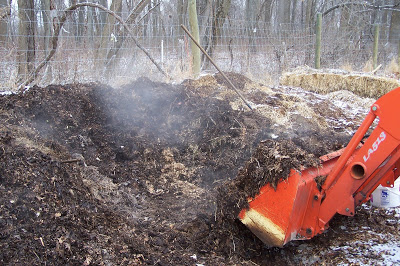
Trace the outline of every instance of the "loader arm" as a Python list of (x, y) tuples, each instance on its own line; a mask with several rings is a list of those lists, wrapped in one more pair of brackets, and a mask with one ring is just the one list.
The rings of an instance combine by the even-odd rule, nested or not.
[[(387, 187), (393, 187), (395, 179), (400, 175), (400, 87), (384, 95), (374, 103), (365, 119), (345, 149), (321, 157), (321, 167), (306, 169), (300, 172), (293, 170), (287, 180), (279, 182), (276, 191), (269, 185), (262, 187), (258, 195), (249, 200), (249, 208), (242, 210), (239, 215), (240, 220), (263, 241), (268, 245), (281, 247), (291, 240), (309, 239), (327, 229), (330, 221), (336, 213), (349, 216), (354, 216), (356, 207), (369, 199), (371, 194), (380, 184)], [(315, 178), (320, 176), (326, 176), (325, 182), (319, 190)], [(365, 139), (366, 134), (375, 121), (378, 122), (369, 137)], [(360, 142), (364, 139), (364, 144)]]

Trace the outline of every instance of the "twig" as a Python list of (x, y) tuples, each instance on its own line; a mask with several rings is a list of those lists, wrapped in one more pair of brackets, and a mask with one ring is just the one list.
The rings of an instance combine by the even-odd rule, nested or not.
[(66, 160), (59, 162), (62, 163), (73, 163), (83, 161), (80, 159), (72, 159), (70, 160)]
[(40, 260), (40, 258), (35, 251), (32, 250), (32, 251), (36, 257)]
[(382, 67), (382, 64), (379, 65), (379, 66), (374, 69), (374, 70), (369, 73), (374, 74)]
[(243, 123), (240, 123), (234, 116), (234, 120), (240, 125), (241, 128), (245, 127), (241, 124)]
[(45, 246), (44, 243), (43, 238), (41, 236), (39, 239), (43, 247)]
[(152, 57), (140, 44), (134, 36), (132, 32), (129, 28), (127, 24), (123, 20), (123, 19), (114, 12), (107, 8), (99, 4), (95, 3), (83, 2), (85, 3), (78, 3), (69, 7), (65, 9), (63, 15), (59, 18), (59, 22), (55, 25), (54, 33), (52, 39), (52, 49), (46, 58), (36, 68), (22, 84), (18, 86), (18, 89), (21, 90), (26, 86), (33, 82), (41, 69), (49, 62), (54, 55), (57, 49), (58, 44), (58, 40), (60, 32), (67, 18), (77, 9), (81, 7), (91, 7), (100, 9), (115, 17), (124, 27), (127, 31), (135, 43), (137, 47), (143, 51), (150, 60), (165, 77), (170, 78), (163, 70), (155, 61)]
[(250, 260), (249, 261), (250, 263), (254, 265), (258, 266), (260, 265)]
[(216, 127), (217, 124), (216, 123), (210, 115), (209, 118), (213, 123)]
[(218, 205), (216, 205), (216, 208), (214, 214), (214, 220), (216, 223), (217, 219), (217, 215)]

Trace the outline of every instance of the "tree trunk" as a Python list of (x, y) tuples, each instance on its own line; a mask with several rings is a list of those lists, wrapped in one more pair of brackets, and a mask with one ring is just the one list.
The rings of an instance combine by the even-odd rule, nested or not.
[(246, 28), (247, 34), (249, 41), (249, 47), (248, 51), (249, 53), (248, 57), (250, 57), (250, 53), (256, 53), (256, 48), (255, 44), (254, 37), (253, 35), (256, 33), (257, 29), (256, 30), (257, 23), (258, 17), (257, 19), (257, 14), (260, 7), (258, 5), (258, 1), (254, 0), (246, 0), (245, 7), (245, 14), (247, 23)]
[[(43, 20), (44, 36), (43, 40), (44, 44), (44, 55), (45, 59), (48, 55), (51, 48), (51, 37), (53, 34), (53, 18), (51, 12), (51, 11), (55, 9), (54, 3), (53, 0), (41, 0), (42, 14)], [(52, 69), (50, 64), (49, 64), (46, 72), (47, 78), (51, 80), (52, 76)]]
[(182, 24), (184, 24), (184, 18), (188, 9), (188, 1), (182, 0), (178, 0), (177, 7), (178, 25), (178, 34), (180, 37), (183, 33), (183, 31), (180, 26)]
[[(105, 12), (100, 12), (100, 22), (101, 28), (99, 32), (100, 33), (106, 22), (107, 17), (107, 13)], [(97, 1), (103, 6), (108, 8), (108, 0), (101, 0)]]
[(278, 25), (284, 23), (284, 24), (289, 23), (290, 23), (290, 17), (291, 11), (290, 13), (291, 4), (291, 0), (280, 0), (279, 2), (278, 0), (277, 15), (277, 21)]
[(307, 0), (306, 13), (306, 27), (308, 27), (313, 28), (314, 26), (315, 7), (315, 4), (316, 0)]
[[(88, 26), (86, 25), (85, 25), (87, 13), (86, 6), (85, 8), (81, 8), (76, 11), (78, 13), (77, 24), (76, 40), (80, 43), (83, 39), (84, 34), (85, 36), (85, 26)], [(86, 2), (86, 0), (79, 0), (79, 4), (80, 3)]]
[[(113, 71), (114, 71), (114, 67), (118, 62), (120, 57), (119, 54), (120, 49), (121, 49), (126, 38), (127, 33), (125, 29), (121, 28), (118, 32), (119, 33), (115, 33), (116, 39), (117, 41), (115, 45), (110, 48), (107, 54), (106, 61), (107, 68), (106, 73), (107, 71), (107, 75), (112, 75)], [(145, 8), (145, 7), (149, 5), (150, 1), (151, 0), (141, 0), (130, 12), (125, 22), (128, 25), (134, 24), (134, 23), (139, 15)], [(132, 27), (131, 28), (131, 30), (135, 30)]]
[[(211, 58), (212, 58), (217, 44), (221, 35), (222, 27), (229, 12), (231, 4), (231, 0), (216, 0), (213, 7), (215, 16), (214, 17), (212, 25), (211, 40), (208, 44), (208, 47), (206, 47)], [(207, 66), (208, 67), (209, 66), (209, 62), (208, 61)]]
[(400, 39), (400, 12), (392, 12), (390, 27), (389, 34), (389, 41), (392, 43), (398, 43)]
[(265, 0), (262, 5), (262, 7), (260, 11), (260, 16), (264, 15), (264, 17), (263, 21), (267, 23), (271, 23), (272, 13), (272, 5), (273, 1), (271, 0)]
[[(117, 33), (116, 33), (114, 28), (115, 26), (115, 17), (108, 15), (104, 26), (102, 30), (102, 34), (101, 34), (99, 46), (96, 53), (97, 54), (96, 59), (96, 64), (98, 67), (98, 72), (104, 67), (107, 62), (107, 55), (109, 50), (115, 46), (118, 41), (116, 38)], [(121, 13), (122, 7), (122, 0), (113, 0), (110, 7), (110, 10), (118, 14)]]
[(94, 13), (97, 11), (92, 8), (88, 8), (87, 21), (87, 31), (86, 38), (89, 43), (92, 43), (94, 39), (95, 27), (95, 20)]
[(298, 25), (297, 20), (297, 19), (299, 12), (297, 8), (298, 4), (298, 1), (296, 0), (292, 0), (291, 13), (290, 23), (297, 25)]
[(8, 0), (0, 0), (0, 45), (4, 47), (4, 43), (6, 42), (8, 33), (8, 27), (7, 23), (8, 19), (6, 19), (10, 16), (11, 12), (11, 7), (12, 6), (8, 5)]
[(287, 35), (289, 29), (290, 17), (291, 11), (290, 13), (291, 4), (291, 0), (280, 0), (279, 2), (278, 0), (277, 13), (276, 18), (275, 29), (279, 34), (279, 35), (283, 37)]
[(205, 38), (206, 38), (207, 32), (208, 27), (207, 26), (210, 20), (210, 18), (212, 15), (212, 5), (211, 0), (206, 0), (204, 4), (203, 13), (200, 13), (200, 24), (201, 26), (199, 28), (201, 32), (200, 31), (200, 36), (202, 36)]
[(44, 39), (44, 46), (45, 56), (47, 56), (50, 48), (50, 39), (52, 35), (52, 28), (53, 30), (52, 24), (52, 20), (50, 12), (54, 8), (54, 4), (51, 4), (52, 0), (41, 0), (42, 15), (43, 19), (44, 36), (43, 41)]
[(35, 19), (34, 0), (18, 0), (19, 31), (18, 44), (17, 60), (18, 66), (18, 78), (24, 79), (26, 75), (34, 69), (35, 59)]
[[(314, 34), (314, 28), (315, 30), (314, 23), (314, 18), (316, 10), (315, 5), (315, 1), (317, 0), (307, 0), (305, 22), (305, 28), (310, 31), (310, 34)], [(311, 57), (313, 52), (311, 49), (307, 49), (306, 52), (306, 63), (310, 64), (311, 62)]]

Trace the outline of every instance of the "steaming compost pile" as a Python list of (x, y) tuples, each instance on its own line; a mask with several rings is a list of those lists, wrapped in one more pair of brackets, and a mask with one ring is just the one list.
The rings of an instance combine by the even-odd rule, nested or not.
[(1, 264), (28, 264), (138, 265), (142, 264), (161, 265), (281, 264), (290, 265), (306, 263), (382, 262), (396, 250), (373, 251), (370, 246), (393, 244), (398, 249), (399, 226), (397, 208), (389, 211), (362, 206), (355, 217), (336, 217), (326, 233), (309, 241), (289, 243), (284, 249), (268, 248), (235, 218), (241, 208), (246, 207), (246, 197), (255, 195), (263, 184), (275, 186), (278, 179), (286, 177), (290, 169), (318, 165), (320, 156), (343, 147), (357, 128), (373, 100), (361, 99), (346, 91), (320, 95), (294, 88), (284, 87), (269, 88), (237, 74), (228, 74), (256, 111), (249, 111), (236, 95), (227, 88), (221, 76), (205, 76), (197, 80), (187, 80), (178, 85), (159, 83), (146, 79), (139, 79), (118, 89), (98, 84), (53, 85), (43, 88), (33, 87), (21, 93), (0, 96), (1, 119), (0, 134), (0, 258)]

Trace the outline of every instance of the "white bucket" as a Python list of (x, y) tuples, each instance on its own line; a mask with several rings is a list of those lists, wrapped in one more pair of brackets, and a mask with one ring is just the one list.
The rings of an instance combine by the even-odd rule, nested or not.
[(381, 207), (395, 207), (400, 206), (400, 176), (394, 183), (394, 187), (392, 188), (379, 185), (376, 189), (371, 195), (371, 202), (372, 206)]

